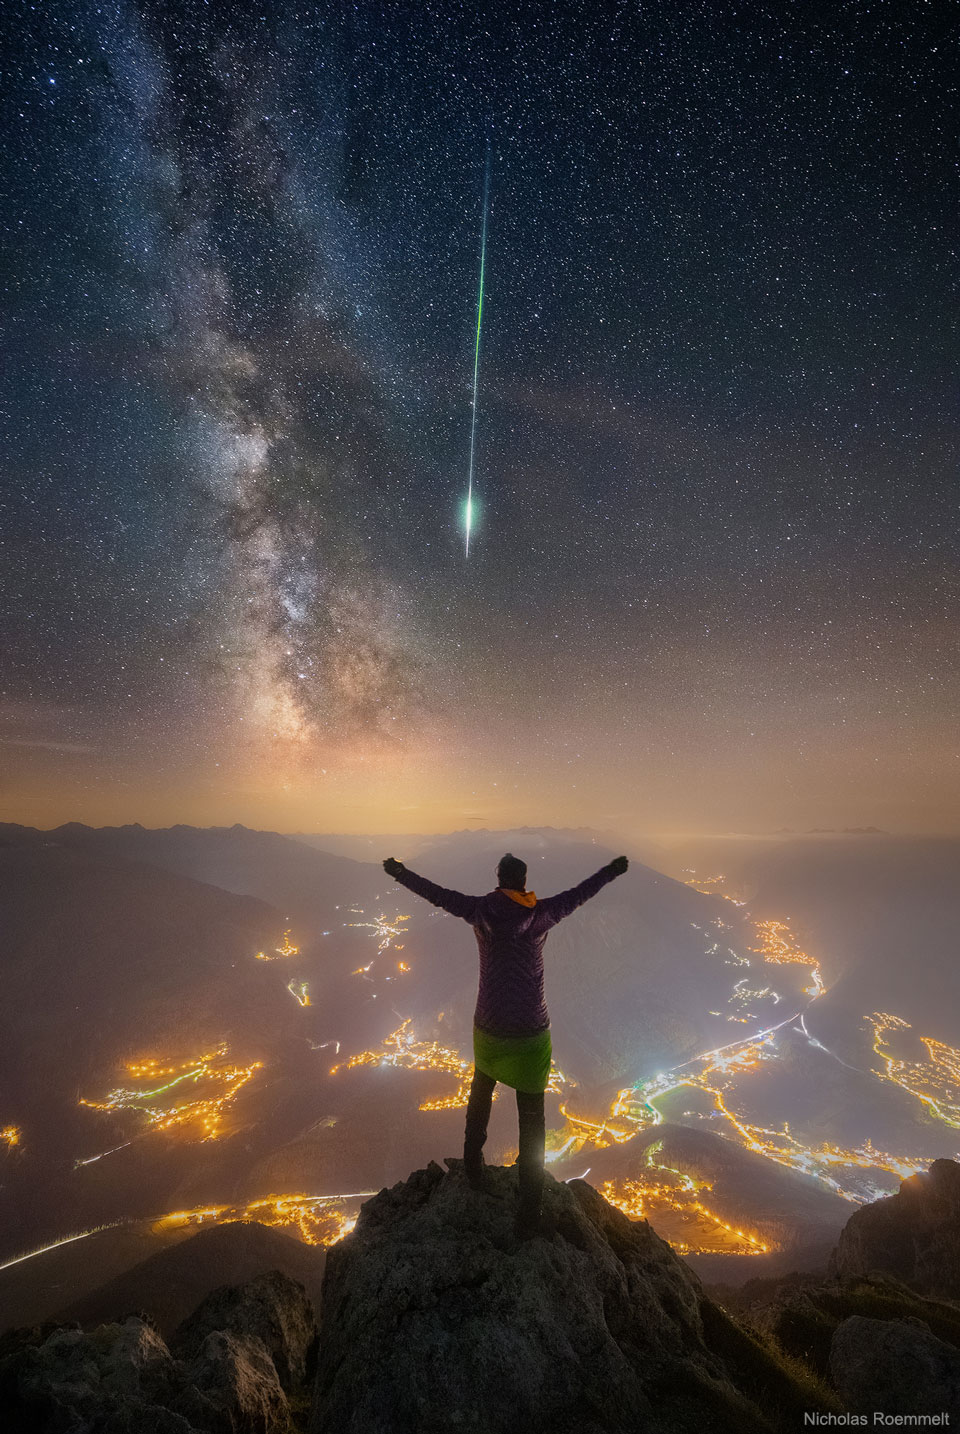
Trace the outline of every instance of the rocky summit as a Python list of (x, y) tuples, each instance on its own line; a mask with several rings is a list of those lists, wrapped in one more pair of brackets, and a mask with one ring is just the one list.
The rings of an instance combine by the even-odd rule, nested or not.
[[(899, 1193), (851, 1216), (827, 1276), (806, 1271), (711, 1292), (644, 1220), (629, 1220), (583, 1179), (562, 1183), (546, 1175), (541, 1229), (525, 1240), (516, 1234), (517, 1168), (487, 1167), (479, 1190), (467, 1184), (461, 1161), (450, 1159), (446, 1172), (434, 1162), (364, 1203), (356, 1228), (329, 1251), (321, 1295), (319, 1335), (308, 1289), (278, 1269), (212, 1290), (180, 1325), (159, 1330), (148, 1311), (156, 1291), (156, 1265), (149, 1260), (142, 1292), (128, 1280), (113, 1320), (85, 1328), (52, 1324), (0, 1337), (0, 1409), (4, 1434), (240, 1434), (625, 1434), (771, 1434), (882, 1415), (960, 1419), (960, 1290), (949, 1263), (958, 1224), (953, 1201), (960, 1165), (944, 1160), (904, 1182)], [(200, 1255), (229, 1252), (231, 1245), (208, 1240)], [(247, 1229), (239, 1232), (244, 1251), (252, 1242)], [(181, 1259), (163, 1266), (174, 1279)]]
[(897, 1193), (859, 1209), (847, 1222), (830, 1262), (830, 1273), (840, 1277), (858, 1276), (874, 1270), (887, 1271), (921, 1293), (956, 1299), (960, 1293), (960, 1164), (950, 1159), (936, 1159), (927, 1170), (903, 1180)]
[(698, 1430), (742, 1434), (802, 1423), (802, 1410), (831, 1408), (812, 1388), (801, 1388), (760, 1339), (746, 1334), (704, 1295), (700, 1281), (645, 1221), (630, 1221), (581, 1179), (564, 1184), (545, 1178), (543, 1234), (521, 1242), (515, 1233), (517, 1169), (486, 1168), (482, 1192), (468, 1187), (459, 1161), (449, 1160), (446, 1173), (435, 1162), (365, 1203), (354, 1232), (330, 1251), (323, 1288), (320, 1355), (310, 1434), (448, 1434), (451, 1429), (501, 1434), (630, 1434)]

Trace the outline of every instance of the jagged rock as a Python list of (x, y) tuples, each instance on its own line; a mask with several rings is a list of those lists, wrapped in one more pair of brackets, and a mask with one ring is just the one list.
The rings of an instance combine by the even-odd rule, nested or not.
[(928, 1171), (902, 1180), (898, 1193), (864, 1207), (849, 1218), (830, 1260), (829, 1273), (842, 1277), (864, 1274), (871, 1270), (886, 1271), (923, 1293), (960, 1300), (960, 1164), (951, 1159), (934, 1159)]
[[(545, 1236), (522, 1242), (514, 1235), (517, 1170), (487, 1167), (484, 1193), (471, 1191), (457, 1167), (446, 1173), (434, 1163), (364, 1204), (356, 1229), (329, 1252), (322, 1302), (320, 1356), (310, 1434), (447, 1434), (455, 1428), (493, 1434), (657, 1434), (699, 1428), (740, 1434), (777, 1427), (766, 1419), (771, 1406), (791, 1402), (795, 1417), (804, 1402), (766, 1352), (704, 1297), (698, 1279), (644, 1221), (631, 1222), (581, 1179), (562, 1185), (547, 1175), (544, 1196)], [(747, 1372), (738, 1386), (732, 1371)], [(756, 1398), (767, 1397), (763, 1415)], [(805, 1407), (822, 1407), (806, 1396)]]
[(75, 1328), (57, 1330), (38, 1343), (26, 1342), (9, 1352), (0, 1365), (0, 1406), (12, 1422), (5, 1427), (37, 1434), (50, 1430), (80, 1434), (109, 1427), (112, 1431), (150, 1429), (159, 1434), (192, 1434), (191, 1425), (165, 1407), (178, 1390), (177, 1367), (158, 1333), (133, 1315), (120, 1324), (103, 1325), (88, 1335)]
[(884, 1322), (920, 1319), (939, 1339), (960, 1349), (960, 1306), (923, 1296), (891, 1276), (875, 1273), (843, 1280), (786, 1280), (780, 1283), (763, 1282), (767, 1287), (754, 1293), (756, 1297), (732, 1306), (753, 1328), (772, 1338), (787, 1354), (804, 1362), (817, 1376), (828, 1378), (832, 1337), (841, 1323), (854, 1316)]
[(157, 1330), (135, 1315), (119, 1323), (103, 1325), (88, 1334), (75, 1327), (17, 1332), (5, 1337), (0, 1360), (0, 1402), (5, 1434), (286, 1434), (290, 1427), (289, 1406), (266, 1346), (260, 1338), (218, 1331), (205, 1335), (190, 1363), (174, 1359)]
[(175, 1402), (175, 1409), (208, 1434), (286, 1434), (290, 1427), (289, 1405), (267, 1350), (260, 1338), (240, 1336), (224, 1331), (214, 1331), (205, 1337), (198, 1355), (186, 1369), (187, 1387)]
[(830, 1379), (855, 1414), (879, 1410), (886, 1414), (949, 1414), (953, 1423), (960, 1415), (960, 1351), (934, 1336), (924, 1322), (915, 1318), (887, 1321), (852, 1316), (840, 1323), (833, 1336), (830, 1353)]
[(303, 1285), (276, 1269), (240, 1286), (223, 1286), (212, 1291), (192, 1314), (179, 1326), (171, 1340), (171, 1348), (182, 1357), (194, 1356), (212, 1331), (227, 1331), (241, 1338), (255, 1338), (261, 1340), (271, 1358), (282, 1387), (288, 1392), (312, 1374), (316, 1351), (317, 1329), (313, 1308)]

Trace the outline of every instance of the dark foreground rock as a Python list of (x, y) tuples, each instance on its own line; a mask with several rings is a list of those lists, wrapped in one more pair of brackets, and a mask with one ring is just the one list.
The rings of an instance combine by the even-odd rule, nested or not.
[(272, 1271), (242, 1286), (225, 1286), (212, 1291), (176, 1331), (170, 1345), (176, 1354), (196, 1357), (207, 1336), (216, 1331), (225, 1331), (242, 1339), (262, 1342), (272, 1361), (281, 1384), (285, 1390), (293, 1389), (312, 1374), (316, 1355), (317, 1327), (313, 1309), (304, 1287), (279, 1271)]
[(960, 1415), (960, 1351), (934, 1336), (927, 1325), (918, 1319), (880, 1321), (854, 1316), (840, 1324), (834, 1334), (830, 1354), (830, 1379), (853, 1412), (868, 1414), (879, 1409), (886, 1415), (949, 1415), (949, 1425), (955, 1425)]
[(313, 1313), (303, 1287), (276, 1271), (246, 1285), (216, 1290), (182, 1326), (173, 1354), (156, 1329), (137, 1314), (86, 1332), (75, 1326), (12, 1331), (0, 1339), (0, 1408), (9, 1434), (287, 1434), (292, 1429), (289, 1395), (301, 1394), (316, 1338)]
[(546, 1234), (523, 1243), (515, 1237), (516, 1169), (487, 1169), (484, 1192), (470, 1190), (456, 1161), (448, 1174), (434, 1163), (364, 1204), (355, 1231), (329, 1252), (323, 1292), (320, 1357), (310, 1434), (447, 1434), (454, 1429), (496, 1434), (655, 1434), (696, 1430), (748, 1434), (802, 1423), (802, 1411), (835, 1409), (814, 1384), (799, 1385), (759, 1339), (744, 1332), (704, 1295), (699, 1280), (645, 1222), (631, 1222), (581, 1179), (562, 1185), (547, 1176), (544, 1203)]
[(960, 1350), (960, 1306), (952, 1302), (924, 1297), (888, 1275), (875, 1273), (861, 1277), (814, 1282), (773, 1284), (752, 1302), (745, 1302), (731, 1310), (758, 1331), (771, 1337), (786, 1354), (801, 1361), (820, 1377), (829, 1378), (834, 1337), (842, 1324), (855, 1320), (868, 1324), (875, 1331), (883, 1323), (908, 1321), (922, 1324), (942, 1341)]
[(960, 1298), (960, 1164), (952, 1159), (936, 1159), (927, 1171), (904, 1179), (897, 1194), (867, 1205), (850, 1217), (841, 1234), (829, 1266), (829, 1274), (842, 1278), (863, 1275), (872, 1271), (886, 1271), (921, 1293), (949, 1298)]
[(831, 1258), (829, 1278), (799, 1272), (785, 1278), (753, 1280), (738, 1290), (717, 1291), (717, 1297), (730, 1313), (828, 1385), (847, 1410), (855, 1414), (950, 1415), (952, 1424), (960, 1422), (960, 1271), (958, 1267), (960, 1164), (943, 1159), (934, 1161), (929, 1170), (903, 1181), (898, 1194), (866, 1206), (852, 1215)]

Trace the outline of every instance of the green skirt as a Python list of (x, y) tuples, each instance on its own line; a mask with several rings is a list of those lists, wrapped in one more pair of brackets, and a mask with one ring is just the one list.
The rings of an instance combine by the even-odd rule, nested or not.
[(543, 1032), (528, 1036), (494, 1036), (475, 1027), (473, 1032), (475, 1067), (492, 1079), (525, 1093), (539, 1093), (545, 1091), (549, 1080), (552, 1051), (551, 1033), (549, 1028)]

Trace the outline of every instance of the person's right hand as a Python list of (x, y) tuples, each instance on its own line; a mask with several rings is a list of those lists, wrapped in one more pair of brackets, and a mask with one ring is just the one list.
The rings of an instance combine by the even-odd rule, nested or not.
[(628, 859), (624, 854), (616, 858), (609, 864), (611, 869), (618, 875), (625, 873), (628, 868)]
[(403, 869), (403, 863), (392, 857), (387, 859), (383, 863), (383, 868), (386, 873), (392, 877), (396, 878)]

